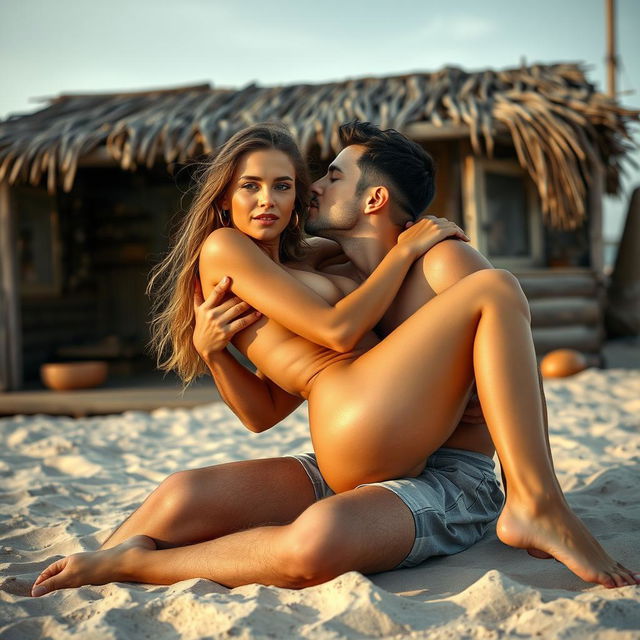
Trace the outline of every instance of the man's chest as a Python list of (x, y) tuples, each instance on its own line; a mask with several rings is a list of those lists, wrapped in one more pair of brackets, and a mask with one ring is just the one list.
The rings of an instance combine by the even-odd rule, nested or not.
[[(414, 263), (407, 275), (398, 293), (378, 324), (375, 328), (376, 334), (382, 339), (396, 328), (416, 311), (436, 295), (434, 291), (428, 283), (424, 273), (423, 264), (421, 259)], [(344, 275), (357, 281), (361, 279), (351, 263), (331, 267), (331, 273)]]

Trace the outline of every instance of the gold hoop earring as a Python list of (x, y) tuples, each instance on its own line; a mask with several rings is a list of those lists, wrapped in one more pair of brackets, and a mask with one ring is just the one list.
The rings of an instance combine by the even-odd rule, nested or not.
[(220, 222), (222, 226), (226, 227), (230, 226), (230, 214), (229, 210), (223, 210), (218, 210), (218, 214)]
[[(295, 221), (292, 226), (294, 228), (298, 228), (299, 226), (299, 217), (298, 212), (294, 212), (295, 217)], [(293, 220), (293, 216), (291, 219)]]

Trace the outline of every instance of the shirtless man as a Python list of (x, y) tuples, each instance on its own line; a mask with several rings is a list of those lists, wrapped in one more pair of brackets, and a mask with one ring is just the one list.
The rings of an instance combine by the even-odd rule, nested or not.
[[(191, 577), (205, 577), (231, 587), (253, 582), (295, 588), (321, 583), (350, 570), (372, 573), (419, 564), (430, 556), (457, 553), (477, 541), (500, 512), (502, 500), (491, 462), (494, 449), (476, 402), (471, 402), (454, 433), (428, 461), (425, 470), (418, 477), (368, 484), (335, 496), (322, 478), (312, 454), (232, 463), (175, 473), (168, 477), (101, 547), (107, 554), (92, 560), (92, 584), (101, 583), (99, 564), (112, 565), (104, 572), (113, 581), (113, 562), (120, 562), (126, 553), (122, 543), (131, 538), (138, 546), (151, 537), (163, 555), (163, 560), (136, 567), (136, 580), (164, 584)], [(362, 281), (389, 250), (410, 218), (399, 214), (393, 171), (413, 173), (433, 190), (433, 164), (421, 147), (394, 132), (383, 132), (363, 123), (343, 129), (345, 147), (333, 162), (325, 176), (314, 184), (308, 231), (338, 242), (348, 261), (323, 267), (327, 273), (343, 273)], [(221, 304), (230, 282), (220, 283), (205, 302), (196, 291), (194, 344), (208, 366), (225, 401), (251, 431), (261, 431), (279, 422), (302, 402), (261, 375), (249, 371), (224, 348), (231, 337), (257, 319), (246, 304), (234, 297)], [(414, 264), (397, 297), (376, 330), (383, 338), (419, 307), (473, 271), (490, 268), (489, 262), (469, 245), (457, 240), (444, 240)], [(67, 559), (67, 567), (57, 576), (54, 564), (44, 592), (73, 585), (73, 574), (83, 575), (84, 556), (100, 554), (78, 554)], [(311, 263), (331, 263), (337, 245), (328, 241), (316, 241)], [(381, 183), (389, 189), (391, 201), (371, 214), (366, 198), (375, 197)], [(43, 594), (41, 583), (33, 588), (34, 596)], [(124, 568), (119, 579), (129, 579)]]

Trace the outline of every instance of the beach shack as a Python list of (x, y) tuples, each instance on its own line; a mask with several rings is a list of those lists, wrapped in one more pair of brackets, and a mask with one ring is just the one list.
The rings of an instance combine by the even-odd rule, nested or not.
[(64, 359), (107, 359), (121, 374), (154, 368), (146, 352), (149, 304), (144, 291), (149, 269), (167, 247), (171, 223), (187, 209), (191, 167), (220, 146), (233, 132), (258, 121), (282, 121), (289, 126), (308, 158), (313, 174), (320, 175), (339, 148), (337, 127), (355, 118), (402, 131), (425, 147), (438, 162), (437, 193), (428, 213), (445, 216), (464, 227), (475, 245), (495, 266), (509, 269), (519, 278), (531, 304), (534, 338), (539, 356), (559, 346), (579, 349), (597, 365), (603, 338), (603, 285), (602, 194), (618, 192), (621, 164), (630, 148), (629, 125), (638, 121), (639, 112), (625, 109), (596, 90), (579, 64), (554, 64), (472, 72), (449, 66), (437, 72), (349, 79), (341, 82), (265, 87), (252, 84), (239, 90), (206, 85), (129, 93), (61, 95), (33, 114), (12, 116), (0, 123), (0, 390), (16, 389), (36, 376), (42, 362)]

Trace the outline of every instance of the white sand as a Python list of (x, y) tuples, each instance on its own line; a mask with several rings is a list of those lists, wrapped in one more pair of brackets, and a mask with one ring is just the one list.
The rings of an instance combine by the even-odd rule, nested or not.
[[(0, 421), (0, 638), (7, 639), (209, 638), (530, 638), (640, 638), (640, 586), (609, 590), (583, 583), (554, 560), (537, 560), (501, 544), (492, 533), (468, 551), (450, 557), (433, 559), (418, 568), (365, 577), (353, 571), (318, 587), (297, 591), (252, 585), (230, 590), (200, 578), (165, 587), (122, 583), (55, 592), (39, 599), (27, 597), (33, 580), (46, 565), (62, 555), (97, 548), (110, 532), (166, 475), (177, 470), (248, 458), (266, 457), (309, 449), (304, 409), (271, 431), (258, 435), (248, 433), (222, 404), (191, 410), (164, 410), (76, 420), (63, 418), (18, 416)], [(546, 382), (551, 420), (552, 443), (558, 474), (569, 501), (610, 553), (636, 570), (640, 570), (640, 371), (590, 370), (570, 379)]]

